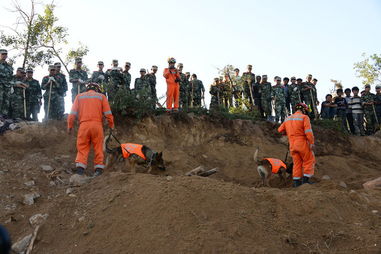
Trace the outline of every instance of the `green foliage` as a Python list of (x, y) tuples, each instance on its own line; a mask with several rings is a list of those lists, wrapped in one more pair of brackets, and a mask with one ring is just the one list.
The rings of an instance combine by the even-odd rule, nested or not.
[(59, 19), (54, 14), (55, 4), (46, 4), (43, 9), (43, 13), (37, 13), (35, 0), (31, 0), (30, 10), (26, 12), (26, 7), (22, 7), (16, 0), (14, 3), (14, 9), (12, 12), (18, 13), (17, 22), (18, 25), (14, 28), (9, 27), (9, 34), (2, 32), (0, 36), (0, 41), (4, 46), (13, 48), (16, 52), (12, 59), (12, 61), (22, 56), (23, 60), (23, 67), (35, 67), (53, 63), (53, 58), (57, 57), (64, 66), (68, 73), (69, 69), (67, 67), (68, 63), (72, 62), (75, 57), (82, 57), (88, 53), (88, 48), (80, 43), (78, 49), (72, 49), (69, 51), (65, 61), (63, 61), (64, 48), (68, 43), (68, 29), (57, 24)]
[(365, 84), (363, 85), (368, 84), (381, 83), (381, 55), (374, 54), (369, 56), (369, 58), (364, 52), (361, 57), (365, 58), (361, 61), (354, 64), (354, 68), (356, 72), (358, 77), (363, 79), (362, 83)]
[(315, 120), (311, 121), (312, 125), (318, 126), (323, 128), (332, 130), (343, 133), (344, 134), (349, 134), (343, 129), (341, 121), (337, 119), (336, 120), (324, 119), (317, 119), (319, 120)]

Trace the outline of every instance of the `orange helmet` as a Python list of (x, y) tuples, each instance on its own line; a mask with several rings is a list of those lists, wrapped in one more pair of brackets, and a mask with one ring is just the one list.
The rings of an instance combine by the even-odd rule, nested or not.
[(295, 107), (296, 110), (301, 110), (307, 112), (311, 112), (310, 108), (305, 104), (303, 103), (298, 103)]

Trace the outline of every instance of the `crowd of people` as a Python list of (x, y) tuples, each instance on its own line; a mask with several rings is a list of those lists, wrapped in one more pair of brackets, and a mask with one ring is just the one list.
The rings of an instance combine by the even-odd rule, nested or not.
[[(318, 108), (320, 104), (317, 95), (317, 79), (310, 74), (304, 79), (294, 77), (274, 77), (274, 86), (269, 82), (267, 75), (255, 75), (252, 70), (252, 65), (248, 65), (247, 70), (240, 75), (240, 70), (236, 67), (232, 73), (226, 71), (222, 77), (216, 77), (210, 87), (211, 100), (209, 110), (239, 108), (249, 110), (256, 110), (262, 118), (270, 121), (283, 122), (290, 114), (295, 112), (295, 106), (299, 103), (305, 103), (310, 109), (309, 118), (314, 119), (337, 119), (341, 121), (343, 130), (356, 135), (369, 135), (374, 133), (379, 127), (381, 116), (381, 86), (376, 86), (376, 94), (370, 93), (370, 85), (366, 86), (359, 97), (359, 88), (338, 89), (336, 98), (328, 94), (325, 101), (321, 103), (320, 114)], [(32, 69), (17, 68), (15, 76), (12, 67), (6, 62), (7, 54), (6, 49), (1, 49), (0, 68), (0, 113), (4, 116), (36, 121), (43, 99), (46, 119), (62, 119), (65, 111), (64, 98), (68, 89), (67, 77), (61, 72), (61, 62), (49, 66), (49, 74), (42, 79), (41, 86), (38, 80), (34, 79)], [(105, 71), (103, 62), (99, 61), (97, 70), (89, 77), (87, 73), (83, 68), (81, 58), (75, 58), (75, 68), (69, 71), (69, 81), (72, 85), (71, 93), (73, 103), (76, 96), (86, 90), (85, 83), (92, 82), (99, 84), (102, 90), (109, 100), (112, 108), (116, 94), (121, 91), (127, 94), (133, 94), (137, 100), (152, 102), (152, 108), (163, 107), (158, 100), (156, 89), (158, 67), (153, 65), (150, 73), (145, 69), (140, 69), (140, 77), (136, 78), (132, 88), (131, 85), (130, 62), (125, 62), (124, 69), (119, 66), (118, 60), (113, 60), (111, 68)], [(167, 83), (166, 109), (171, 112), (181, 109), (200, 107), (206, 107), (205, 99), (205, 88), (202, 81), (198, 79), (196, 74), (184, 73), (182, 63), (176, 64), (176, 58), (168, 58), (168, 68), (164, 69), (163, 75)]]

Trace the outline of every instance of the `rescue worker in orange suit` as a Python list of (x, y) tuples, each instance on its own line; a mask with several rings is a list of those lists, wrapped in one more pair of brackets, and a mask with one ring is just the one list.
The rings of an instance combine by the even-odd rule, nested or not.
[(95, 154), (94, 160), (95, 176), (101, 175), (105, 166), (104, 162), (103, 143), (104, 136), (103, 131), (103, 116), (105, 116), (108, 122), (109, 128), (114, 129), (114, 119), (106, 96), (101, 93), (100, 86), (96, 83), (91, 83), (87, 84), (87, 91), (84, 93), (78, 94), (75, 99), (68, 119), (68, 133), (71, 134), (77, 116), (79, 121), (79, 126), (77, 138), (77, 144), (76, 169), (77, 167), (76, 174), (83, 175), (87, 165), (88, 155), (92, 144), (93, 146)]
[(296, 112), (287, 118), (278, 129), (278, 132), (282, 133), (288, 136), (290, 153), (293, 159), (293, 187), (297, 187), (305, 183), (309, 183), (309, 178), (314, 175), (315, 157), (313, 152), (314, 148), (314, 136), (311, 127), (310, 120), (307, 114), (310, 111), (307, 105), (303, 103), (298, 103), (295, 108)]
[(180, 74), (178, 70), (175, 67), (176, 60), (172, 57), (168, 59), (168, 61), (169, 67), (164, 69), (163, 77), (164, 76), (165, 77), (167, 84), (167, 96), (166, 103), (167, 111), (178, 111), (179, 105), (179, 100), (180, 90), (179, 92), (180, 84), (179, 86), (180, 78)]

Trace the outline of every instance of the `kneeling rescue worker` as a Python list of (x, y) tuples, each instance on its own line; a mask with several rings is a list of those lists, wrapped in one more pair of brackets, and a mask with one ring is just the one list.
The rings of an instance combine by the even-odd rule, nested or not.
[(88, 155), (92, 144), (95, 152), (94, 163), (95, 172), (94, 176), (98, 176), (102, 174), (105, 166), (104, 164), (103, 141), (104, 137), (103, 130), (103, 116), (107, 117), (109, 128), (114, 129), (114, 119), (107, 99), (105, 95), (101, 94), (100, 86), (96, 83), (89, 83), (87, 86), (87, 91), (76, 96), (68, 120), (68, 133), (70, 134), (74, 126), (75, 117), (78, 117), (79, 122), (79, 126), (77, 138), (77, 155), (75, 160), (77, 169), (76, 173), (80, 175), (84, 175), (84, 170), (87, 166)]
[(282, 133), (288, 136), (290, 153), (293, 159), (293, 187), (297, 187), (305, 183), (309, 183), (309, 178), (314, 175), (314, 171), (315, 159), (313, 151), (314, 147), (314, 136), (312, 131), (309, 117), (307, 115), (310, 110), (307, 105), (303, 103), (298, 103), (295, 108), (296, 112), (287, 118), (278, 129), (278, 132)]

